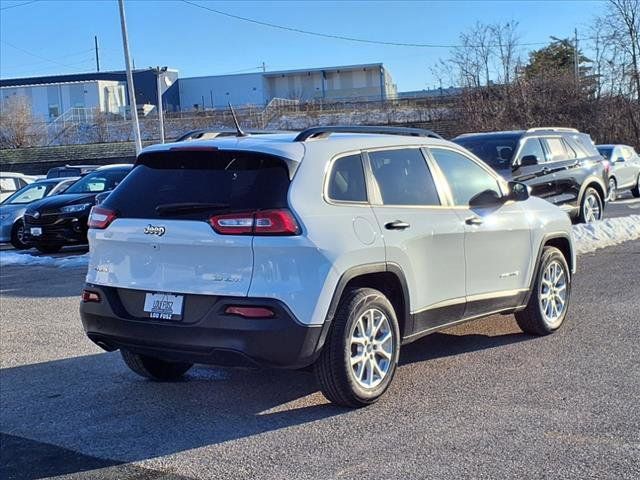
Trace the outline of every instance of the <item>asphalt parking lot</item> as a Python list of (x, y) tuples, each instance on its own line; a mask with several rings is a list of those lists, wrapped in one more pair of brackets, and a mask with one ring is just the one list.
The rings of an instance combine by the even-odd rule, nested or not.
[(631, 196), (629, 192), (623, 192), (615, 202), (609, 202), (605, 208), (605, 218), (621, 217), (636, 214), (640, 214), (640, 198), (635, 198)]
[(374, 406), (356, 411), (330, 406), (316, 389), (311, 374), (303, 372), (233, 370), (206, 367), (194, 368), (184, 383), (153, 383), (137, 377), (125, 367), (117, 353), (104, 353), (85, 339), (78, 317), (78, 295), (84, 281), (84, 269), (5, 265), (0, 271), (1, 301), (0, 374), (1, 478), (193, 479), (198, 478), (359, 478), (638, 478), (640, 474), (640, 357), (638, 353), (640, 290), (640, 240), (581, 256), (568, 320), (560, 333), (539, 339), (520, 333), (512, 316), (496, 316), (432, 335), (403, 348), (399, 370), (389, 392)]

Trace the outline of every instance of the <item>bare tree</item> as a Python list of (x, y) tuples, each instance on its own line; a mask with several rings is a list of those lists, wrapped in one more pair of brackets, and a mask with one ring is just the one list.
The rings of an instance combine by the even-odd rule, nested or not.
[(39, 145), (44, 135), (39, 129), (32, 114), (30, 102), (28, 98), (24, 96), (12, 96), (0, 102), (0, 148), (18, 148)]

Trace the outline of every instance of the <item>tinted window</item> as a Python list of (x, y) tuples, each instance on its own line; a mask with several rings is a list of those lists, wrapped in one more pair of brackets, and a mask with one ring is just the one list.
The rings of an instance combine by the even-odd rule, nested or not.
[(600, 154), (608, 160), (610, 160), (613, 152), (613, 148), (611, 147), (598, 147), (598, 150)]
[(72, 193), (76, 194), (81, 193), (98, 193), (114, 189), (123, 179), (129, 172), (129, 170), (119, 169), (113, 169), (98, 171), (96, 171), (84, 177), (67, 189), (66, 193)]
[(434, 181), (422, 152), (418, 149), (399, 149), (394, 150), (370, 152), (369, 156), (373, 173), (379, 187), (383, 203), (387, 205), (440, 205), (439, 199)]
[(535, 156), (539, 164), (540, 163), (544, 163), (545, 159), (544, 151), (540, 142), (538, 138), (530, 138), (525, 141), (520, 154), (520, 159), (526, 156)]
[(478, 164), (462, 154), (449, 150), (433, 148), (432, 153), (449, 184), (455, 205), (468, 205), (471, 198), (480, 193), (486, 190), (493, 190), (500, 195), (500, 189), (497, 180)]
[(489, 135), (479, 135), (475, 136), (458, 138), (453, 141), (469, 150), (493, 168), (498, 170), (510, 168), (520, 136), (516, 135), (505, 135), (501, 136)]
[(352, 155), (340, 158), (334, 162), (329, 183), (329, 198), (340, 201), (366, 201), (367, 197), (365, 183), (365, 179), (361, 157), (360, 155)]
[(115, 191), (111, 193), (104, 202), (105, 207), (116, 209), (121, 217), (136, 218), (206, 219), (213, 213), (249, 211), (286, 207), (289, 182), (289, 171), (284, 161), (274, 156), (250, 152), (218, 151), (176, 151), (149, 153), (139, 157), (138, 164)]
[(561, 138), (557, 138), (547, 138), (543, 140), (546, 142), (549, 155), (548, 160), (551, 161), (558, 161), (567, 159), (567, 154), (565, 149), (564, 144)]

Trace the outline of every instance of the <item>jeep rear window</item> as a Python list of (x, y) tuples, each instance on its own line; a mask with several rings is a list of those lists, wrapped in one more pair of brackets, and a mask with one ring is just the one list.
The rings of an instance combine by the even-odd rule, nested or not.
[(120, 218), (149, 218), (204, 219), (215, 213), (235, 212), (282, 208), (287, 207), (287, 194), (290, 181), (286, 162), (275, 156), (253, 152), (217, 151), (174, 151), (152, 152), (141, 155), (135, 167), (117, 189), (112, 192), (104, 202), (105, 207), (116, 210)]

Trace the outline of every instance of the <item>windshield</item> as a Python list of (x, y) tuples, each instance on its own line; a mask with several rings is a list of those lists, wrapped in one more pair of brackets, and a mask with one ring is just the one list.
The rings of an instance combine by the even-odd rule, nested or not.
[(519, 137), (514, 135), (506, 136), (477, 136), (465, 138), (454, 139), (454, 142), (469, 150), (490, 166), (497, 170), (510, 168), (512, 163), (513, 157), (517, 148)]
[(612, 154), (613, 152), (613, 148), (611, 147), (597, 147), (599, 153), (608, 160), (611, 159)]
[(55, 185), (55, 183), (34, 183), (26, 186), (16, 192), (5, 200), (2, 204), (27, 204), (45, 197)]
[(116, 169), (111, 170), (105, 170), (92, 172), (78, 181), (66, 190), (65, 193), (73, 194), (90, 193), (99, 193), (105, 191), (113, 190), (131, 170)]

